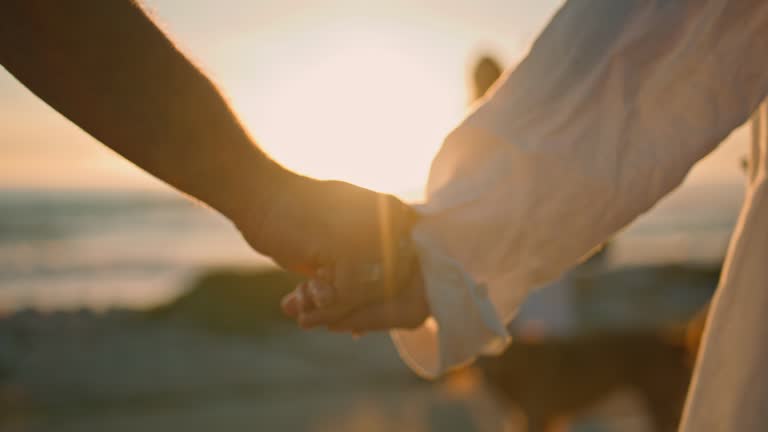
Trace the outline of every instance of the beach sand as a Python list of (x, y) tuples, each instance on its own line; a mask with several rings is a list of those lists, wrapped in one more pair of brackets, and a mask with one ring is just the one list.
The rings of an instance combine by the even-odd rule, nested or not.
[[(304, 333), (275, 313), (276, 303), (261, 303), (279, 296), (280, 289), (260, 290), (258, 286), (239, 286), (253, 293), (262, 293), (247, 301), (236, 295), (236, 284), (227, 289), (227, 281), (248, 279), (250, 284), (282, 278), (286, 287), (291, 277), (270, 275), (245, 276), (241, 273), (213, 272), (212, 276), (202, 277), (195, 288), (174, 302), (149, 311), (71, 312), (43, 313), (28, 311), (16, 313), (0, 321), (0, 431), (200, 431), (223, 430), (349, 431), (434, 430), (447, 431), (500, 430), (501, 413), (488, 416), (496, 407), (477, 378), (456, 388), (450, 380), (434, 384), (417, 378), (401, 364), (386, 335), (371, 335), (356, 341), (347, 336), (317, 331)], [(233, 302), (253, 308), (250, 320), (226, 304)], [(221, 287), (220, 292), (206, 290), (213, 286)]]

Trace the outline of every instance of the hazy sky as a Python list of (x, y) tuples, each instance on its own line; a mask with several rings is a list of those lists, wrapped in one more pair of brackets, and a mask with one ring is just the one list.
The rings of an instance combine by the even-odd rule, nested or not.
[[(314, 176), (343, 179), (381, 190), (400, 193), (421, 190), (433, 155), (444, 136), (461, 118), (466, 100), (465, 77), (468, 63), (479, 53), (494, 53), (506, 66), (518, 62), (561, 1), (485, 0), (260, 0), (146, 0), (147, 7), (185, 52), (215, 80), (228, 96), (242, 120), (264, 148), (289, 167)], [(45, 187), (156, 187), (149, 177), (118, 158), (30, 94), (4, 70), (0, 71), (0, 187), (30, 186)], [(706, 181), (739, 181), (737, 158), (744, 151), (744, 134), (726, 147), (695, 176)]]

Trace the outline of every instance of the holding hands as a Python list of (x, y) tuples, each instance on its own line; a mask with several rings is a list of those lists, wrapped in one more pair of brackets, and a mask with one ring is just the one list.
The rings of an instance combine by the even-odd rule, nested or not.
[(334, 331), (357, 333), (395, 328), (414, 328), (420, 325), (429, 313), (416, 255), (410, 239), (410, 231), (417, 218), (415, 211), (393, 196), (378, 193), (340, 181), (319, 181), (298, 177), (275, 198), (264, 216), (237, 223), (246, 240), (257, 250), (271, 257), (284, 268), (303, 274), (309, 278), (283, 299), (282, 306), (285, 313), (305, 328), (323, 326)]

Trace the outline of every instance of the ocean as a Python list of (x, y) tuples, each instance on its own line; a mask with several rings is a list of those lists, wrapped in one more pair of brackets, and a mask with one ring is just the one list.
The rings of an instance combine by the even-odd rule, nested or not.
[(82, 191), (2, 190), (0, 194), (0, 309), (7, 311), (30, 307), (47, 310), (87, 308), (100, 310), (115, 307), (143, 307), (159, 303), (176, 296), (186, 286), (185, 281), (206, 269), (221, 266), (269, 266), (270, 261), (250, 250), (230, 223), (215, 212), (172, 192), (114, 191)]
[[(271, 261), (249, 249), (236, 230), (226, 219), (209, 209), (170, 191), (50, 190), (0, 189), (0, 309), (7, 312), (25, 308), (48, 310), (85, 308), (99, 310), (119, 307), (140, 308), (150, 306), (172, 299), (185, 289), (189, 279), (212, 268), (270, 266)], [(659, 264), (717, 263), (723, 257), (742, 198), (741, 186), (687, 187), (676, 192), (622, 233), (611, 243), (608, 258), (616, 266)]]

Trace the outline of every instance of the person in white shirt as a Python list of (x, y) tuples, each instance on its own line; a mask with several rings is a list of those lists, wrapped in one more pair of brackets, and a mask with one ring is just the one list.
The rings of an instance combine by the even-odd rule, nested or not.
[[(768, 144), (768, 110), (759, 107), (768, 92), (768, 3), (763, 0), (570, 0), (561, 8), (518, 66), (507, 72), (498, 85), (446, 139), (431, 168), (425, 204), (416, 207), (421, 217), (412, 234), (419, 265), (411, 284), (400, 284), (386, 300), (362, 286), (355, 293), (332, 284), (346, 277), (343, 269), (302, 287), (284, 299), (284, 309), (306, 326), (325, 326), (338, 331), (361, 332), (389, 328), (402, 358), (418, 373), (429, 378), (472, 361), (477, 355), (501, 352), (509, 341), (505, 327), (529, 291), (553, 280), (588, 256), (593, 249), (650, 208), (683, 181), (689, 169), (755, 113), (753, 163), (746, 201), (732, 239), (697, 364), (681, 431), (755, 431), (768, 429), (768, 267), (768, 194), (766, 183)], [(296, 301), (303, 289), (311, 300)], [(425, 297), (428, 308), (418, 305)]]

